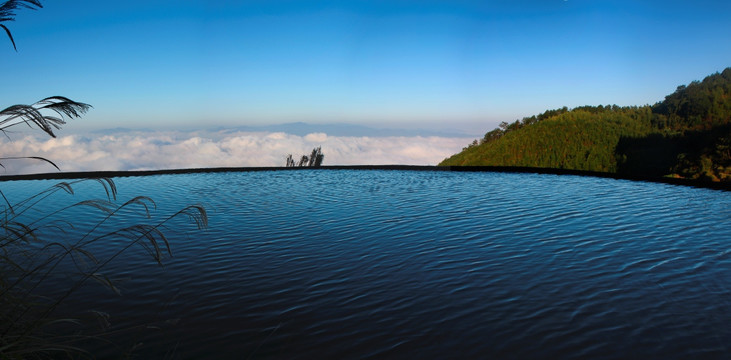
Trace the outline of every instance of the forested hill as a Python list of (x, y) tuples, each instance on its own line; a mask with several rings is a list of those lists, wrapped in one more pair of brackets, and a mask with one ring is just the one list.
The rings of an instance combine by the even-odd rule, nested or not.
[(621, 107), (616, 105), (584, 106), (571, 109), (564, 107), (510, 123), (502, 122), (499, 127), (486, 133), (484, 137), (465, 147), (463, 151), (444, 160), (438, 165), (495, 166), (522, 166), (595, 171), (647, 176), (668, 176), (718, 181), (731, 181), (731, 67), (712, 75), (701, 81), (694, 81), (686, 86), (679, 86), (676, 91), (654, 105)]

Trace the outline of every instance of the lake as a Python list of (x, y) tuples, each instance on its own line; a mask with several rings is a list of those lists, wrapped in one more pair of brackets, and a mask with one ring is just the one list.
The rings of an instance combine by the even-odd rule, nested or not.
[[(331, 358), (421, 358), (645, 359), (728, 358), (731, 354), (731, 210), (731, 192), (652, 183), (586, 177), (531, 174), (364, 170), (303, 170), (148, 176), (115, 179), (121, 203), (137, 195), (151, 196), (158, 204), (152, 219), (161, 219), (188, 204), (202, 203), (209, 212), (209, 229), (200, 232), (177, 221), (166, 230), (174, 255), (161, 268), (139, 247), (112, 262), (106, 272), (119, 281), (122, 297), (93, 284), (75, 294), (68, 308), (107, 311), (114, 326), (154, 323), (160, 330), (149, 329), (120, 337), (122, 342), (143, 341), (136, 353), (143, 358), (271, 358), (294, 359)], [(58, 182), (43, 180), (0, 183), (1, 189), (13, 201)], [(104, 190), (94, 182), (76, 185), (77, 196), (52, 196), (44, 210), (90, 197), (104, 197)], [(100, 217), (97, 212), (81, 209), (59, 215), (81, 228), (93, 225)], [(111, 255), (125, 244), (112, 241), (94, 244), (90, 249), (100, 257)], [(120, 214), (117, 224), (130, 224), (142, 219), (132, 210)], [(119, 349), (109, 345), (104, 351), (115, 354)]]

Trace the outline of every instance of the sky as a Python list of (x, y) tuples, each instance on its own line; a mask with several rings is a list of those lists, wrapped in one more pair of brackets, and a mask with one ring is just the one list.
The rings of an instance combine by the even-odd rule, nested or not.
[(128, 128), (159, 132), (204, 130), (213, 128), (303, 122), (319, 124), (348, 123), (380, 128), (428, 129), (479, 137), (502, 121), (512, 121), (553, 108), (606, 104), (629, 105), (654, 104), (681, 85), (731, 67), (731, 1), (625, 0), (406, 1), (332, 1), (134, 0), (124, 1), (48, 0), (40, 10), (19, 9), (15, 22), (8, 23), (17, 44), (17, 53), (7, 38), (0, 38), (5, 81), (0, 93), (3, 104), (29, 103), (51, 95), (63, 95), (94, 106), (88, 114), (64, 127), (69, 136), (89, 130)]

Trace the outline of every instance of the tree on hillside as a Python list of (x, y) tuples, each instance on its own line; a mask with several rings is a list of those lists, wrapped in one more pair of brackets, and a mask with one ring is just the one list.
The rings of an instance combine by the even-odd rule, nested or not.
[(674, 130), (706, 130), (731, 122), (731, 102), (729, 98), (731, 94), (731, 68), (727, 68), (720, 73), (716, 73), (706, 77), (701, 81), (692, 81), (688, 86), (682, 85), (677, 87), (676, 91), (666, 96), (665, 100), (654, 105), (652, 110), (655, 115), (654, 124), (660, 128), (668, 128)]
[(619, 106), (615, 105), (581, 106), (569, 110), (564, 107), (510, 123), (504, 122), (484, 135), (478, 144), (473, 143), (439, 165), (527, 166), (596, 171), (648, 176), (669, 176), (716, 181), (731, 181), (731, 156), (729, 151), (731, 135), (731, 67), (702, 79), (679, 87), (663, 101), (651, 106)]

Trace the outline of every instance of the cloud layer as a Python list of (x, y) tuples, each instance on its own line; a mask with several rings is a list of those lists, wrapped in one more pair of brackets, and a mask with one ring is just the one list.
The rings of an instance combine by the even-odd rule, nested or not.
[[(218, 167), (283, 166), (288, 153), (296, 158), (311, 151), (314, 147), (321, 146), (325, 157), (323, 165), (369, 165), (388, 164), (433, 165), (462, 149), (472, 139), (461, 137), (396, 137), (361, 137), (329, 136), (324, 133), (312, 133), (300, 136), (279, 132), (125, 132), (114, 134), (80, 135), (63, 136), (55, 139), (41, 138), (30, 136), (0, 141), (3, 150), (2, 157), (38, 156), (51, 160), (64, 171), (143, 170), (185, 168)], [(54, 168), (46, 163), (33, 160), (1, 160), (7, 174), (54, 172)]]

